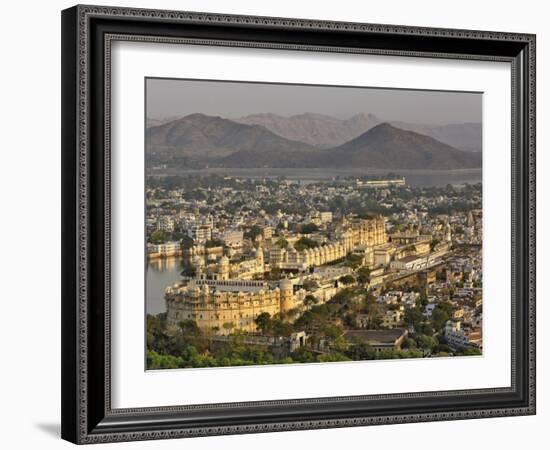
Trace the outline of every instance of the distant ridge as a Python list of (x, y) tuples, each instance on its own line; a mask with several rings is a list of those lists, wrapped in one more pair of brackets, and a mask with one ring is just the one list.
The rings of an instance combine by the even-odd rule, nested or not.
[[(338, 146), (360, 135), (385, 121), (373, 114), (365, 113), (357, 114), (347, 119), (340, 119), (321, 114), (307, 113), (287, 117), (269, 113), (245, 116), (234, 120), (240, 123), (260, 125), (277, 134), (288, 139), (304, 142), (318, 147), (327, 148)], [(480, 152), (482, 148), (482, 128), (480, 123), (460, 123), (444, 125), (427, 125), (411, 123), (400, 121), (386, 121), (399, 128), (424, 134), (456, 148), (463, 150)]]
[[(184, 168), (224, 167), (231, 168), (260, 168), (264, 167), (281, 168), (322, 168), (343, 167), (385, 169), (430, 169), (434, 170), (476, 168), (481, 167), (481, 154), (462, 151), (426, 135), (401, 129), (386, 122), (375, 125), (368, 130), (340, 145), (326, 149), (296, 140), (287, 139), (269, 130), (263, 125), (238, 123), (232, 120), (200, 114), (192, 114), (185, 117), (148, 128), (146, 134), (148, 165), (161, 165)], [(355, 118), (358, 123), (377, 120), (368, 116)], [(299, 117), (306, 122), (314, 116), (308, 113), (309, 118)]]
[(340, 145), (360, 135), (383, 121), (372, 114), (363, 113), (355, 115), (348, 119), (338, 119), (327, 115), (311, 113), (300, 114), (287, 117), (269, 113), (251, 115), (235, 119), (236, 122), (252, 125), (260, 125), (277, 134), (288, 139), (300, 141), (317, 147), (328, 148)]

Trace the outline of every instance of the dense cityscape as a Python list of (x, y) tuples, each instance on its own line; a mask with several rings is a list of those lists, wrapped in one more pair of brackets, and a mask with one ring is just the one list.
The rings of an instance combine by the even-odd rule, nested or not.
[(482, 350), (482, 241), (481, 184), (448, 185), (443, 187), (410, 187), (404, 177), (391, 173), (382, 178), (346, 177), (323, 181), (274, 178), (204, 175), (147, 177), (146, 194), (147, 260), (177, 260), (179, 275), (177, 282), (164, 287), (165, 312), (147, 315), (147, 369), (157, 369), (322, 362), (480, 355)]

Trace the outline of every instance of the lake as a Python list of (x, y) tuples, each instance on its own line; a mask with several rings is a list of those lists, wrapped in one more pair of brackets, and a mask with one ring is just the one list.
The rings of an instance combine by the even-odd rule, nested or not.
[(148, 261), (146, 271), (146, 309), (147, 313), (155, 315), (166, 311), (164, 296), (164, 291), (166, 287), (179, 281), (181, 278), (180, 274), (181, 270), (181, 258), (169, 258)]
[(284, 177), (289, 180), (299, 181), (303, 183), (319, 182), (324, 180), (329, 181), (338, 177), (343, 178), (350, 177), (371, 176), (382, 177), (391, 172), (404, 176), (409, 185), (415, 187), (444, 186), (448, 184), (461, 185), (466, 183), (473, 184), (482, 182), (482, 169), (438, 170), (406, 170), (352, 169), (301, 169), (290, 168), (286, 169), (270, 168), (235, 169), (227, 168), (210, 168), (206, 169), (188, 170), (166, 169), (160, 171), (148, 170), (148, 174), (154, 176), (187, 175), (201, 175), (205, 176), (216, 174), (222, 176), (228, 176), (253, 179), (272, 178)]

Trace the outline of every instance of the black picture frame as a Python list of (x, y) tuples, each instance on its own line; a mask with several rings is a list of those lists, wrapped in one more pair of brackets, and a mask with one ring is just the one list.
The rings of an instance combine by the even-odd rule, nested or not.
[[(78, 5), (62, 12), (62, 438), (78, 444), (198, 436), (461, 419), (535, 414), (535, 35), (525, 34), (244, 16)], [(512, 385), (506, 388), (304, 399), (228, 404), (142, 408), (118, 410), (111, 408), (110, 393), (110, 146), (109, 100), (110, 96), (110, 43), (114, 40), (138, 40), (160, 42), (192, 41), (201, 45), (241, 46), (269, 48), (462, 59), (509, 61), (512, 66), (512, 262)]]

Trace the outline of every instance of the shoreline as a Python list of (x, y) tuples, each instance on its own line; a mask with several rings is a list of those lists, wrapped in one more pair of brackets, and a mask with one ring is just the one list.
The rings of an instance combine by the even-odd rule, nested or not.
[(206, 169), (147, 169), (146, 177), (164, 178), (170, 176), (203, 176), (214, 175), (255, 179), (265, 178), (269, 179), (282, 178), (293, 181), (301, 181), (307, 183), (323, 181), (333, 181), (337, 178), (342, 178), (369, 176), (383, 176), (387, 175), (404, 176), (408, 185), (415, 187), (423, 187), (444, 186), (448, 184), (473, 184), (482, 183), (483, 168), (467, 169), (427, 170), (423, 169), (414, 170), (396, 169), (358, 169), (354, 168), (342, 169), (314, 169), (292, 168), (285, 169), (279, 168), (210, 168)]

